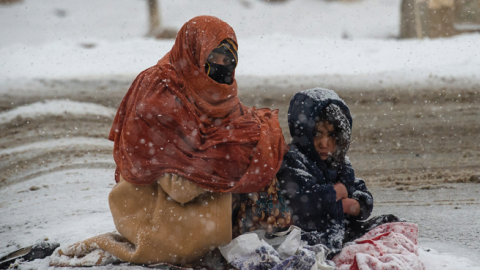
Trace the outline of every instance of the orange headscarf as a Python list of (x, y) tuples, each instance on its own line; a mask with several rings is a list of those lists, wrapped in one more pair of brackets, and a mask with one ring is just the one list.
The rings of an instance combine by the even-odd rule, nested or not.
[(230, 26), (216, 17), (208, 16), (200, 16), (192, 19), (181, 28), (172, 49), (157, 64), (139, 74), (130, 87), (119, 108), (108, 138), (114, 142), (114, 158), (117, 165), (116, 179), (118, 183), (120, 173), (126, 181), (135, 184), (151, 184), (165, 173), (175, 173), (206, 189), (218, 192), (234, 192), (241, 193), (258, 191), (263, 188), (276, 173), (280, 167), (286, 146), (278, 121), (278, 112), (267, 109), (250, 109), (241, 104), (237, 96), (237, 84), (235, 79), (231, 85), (217, 83), (205, 74), (204, 67), (209, 53), (225, 39), (230, 39), (237, 44), (235, 33)]

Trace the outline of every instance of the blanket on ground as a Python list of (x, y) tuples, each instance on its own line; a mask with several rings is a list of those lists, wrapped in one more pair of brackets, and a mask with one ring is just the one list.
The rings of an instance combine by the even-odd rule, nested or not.
[(241, 235), (234, 239), (228, 245), (218, 248), (228, 263), (234, 267), (241, 270), (262, 270), (266, 269), (275, 270), (334, 270), (335, 268), (332, 261), (325, 260), (330, 251), (327, 247), (321, 244), (310, 246), (301, 240), (301, 231), (298, 227), (292, 226), (287, 231), (274, 233), (276, 237), (269, 239), (265, 238), (265, 230), (259, 230)]
[(418, 254), (418, 246), (417, 242), (418, 236), (418, 227), (416, 224), (404, 222), (395, 222), (381, 225), (370, 231), (362, 237), (350, 243), (347, 243), (340, 253), (333, 258), (338, 270), (394, 270), (398, 269), (425, 270), (424, 266), (420, 260)]

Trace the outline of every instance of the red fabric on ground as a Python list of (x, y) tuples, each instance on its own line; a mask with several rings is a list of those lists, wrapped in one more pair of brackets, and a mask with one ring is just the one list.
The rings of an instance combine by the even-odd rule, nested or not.
[(418, 246), (417, 242), (418, 236), (418, 228), (417, 224), (402, 222), (384, 224), (372, 230), (356, 241), (351, 245), (344, 247), (341, 252), (333, 258), (338, 270), (402, 270), (406, 269), (413, 270), (424, 270), (425, 268), (418, 256)]
[(126, 181), (135, 184), (151, 184), (165, 173), (175, 173), (206, 189), (218, 192), (254, 192), (260, 190), (274, 177), (280, 166), (287, 147), (278, 122), (278, 112), (267, 109), (251, 109), (242, 105), (237, 96), (237, 84), (235, 80), (229, 85), (217, 83), (205, 74), (204, 65), (210, 52), (223, 40), (228, 38), (237, 43), (235, 33), (230, 26), (216, 17), (208, 16), (200, 16), (192, 19), (180, 29), (173, 47), (156, 65), (140, 73), (130, 87), (119, 108), (108, 138), (114, 142), (114, 158), (117, 165), (116, 178), (118, 183), (120, 173)]

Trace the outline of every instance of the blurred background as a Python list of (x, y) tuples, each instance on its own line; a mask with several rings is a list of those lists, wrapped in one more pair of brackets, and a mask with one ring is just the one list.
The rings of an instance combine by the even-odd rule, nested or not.
[[(245, 0), (81, 0), (0, 0), (0, 240), (0, 256), (44, 236), (62, 242), (72, 242), (113, 229), (106, 197), (113, 184), (112, 142), (107, 137), (118, 106), (136, 75), (156, 63), (172, 46), (177, 32), (185, 22), (197, 15), (214, 15), (229, 23), (236, 32), (239, 45), (239, 63), (236, 73), (240, 98), (245, 105), (279, 109), (280, 122), (287, 141), (291, 138), (286, 124), (289, 99), (298, 91), (318, 86), (335, 90), (350, 106), (354, 125), (349, 155), (358, 177), (365, 179), (376, 200), (374, 214), (394, 213), (420, 225), (421, 255), (431, 269), (453, 269), (450, 261), (462, 269), (478, 269), (480, 242), (471, 240), (480, 238), (480, 139), (480, 0)], [(46, 261), (20, 267), (48, 267)]]

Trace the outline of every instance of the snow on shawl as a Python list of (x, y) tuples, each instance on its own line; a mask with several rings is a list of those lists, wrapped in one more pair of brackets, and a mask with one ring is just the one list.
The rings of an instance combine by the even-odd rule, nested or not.
[(140, 73), (130, 87), (119, 108), (108, 138), (114, 142), (114, 158), (117, 165), (116, 180), (122, 175), (125, 180), (134, 184), (151, 184), (165, 173), (175, 173), (206, 189), (218, 192), (254, 192), (263, 188), (279, 169), (286, 147), (278, 121), (278, 112), (267, 109), (250, 109), (241, 104), (237, 96), (237, 84), (235, 79), (231, 85), (217, 83), (205, 74), (204, 66), (210, 52), (223, 40), (228, 38), (237, 43), (234, 31), (228, 24), (215, 17), (209, 16), (200, 16), (192, 19), (180, 29), (173, 47), (156, 65)]

